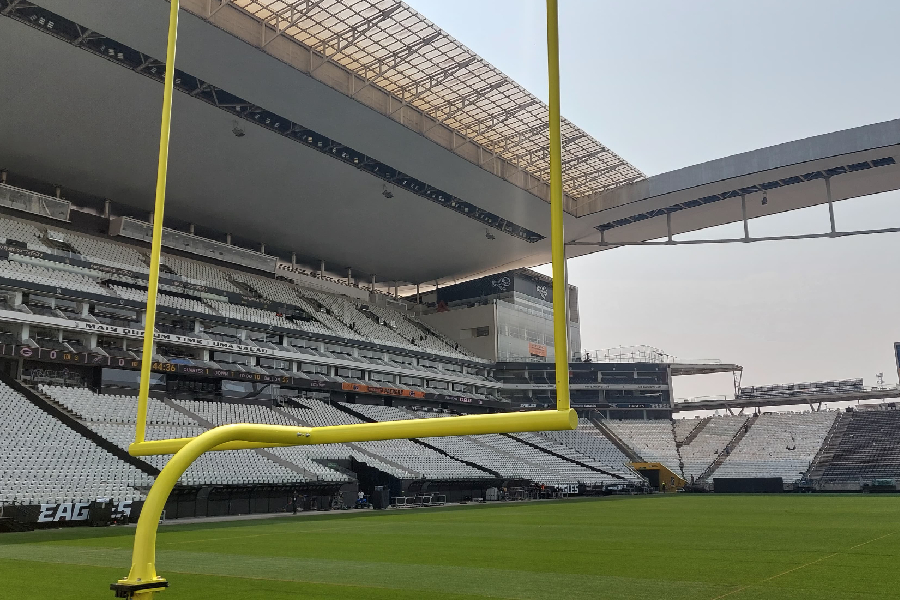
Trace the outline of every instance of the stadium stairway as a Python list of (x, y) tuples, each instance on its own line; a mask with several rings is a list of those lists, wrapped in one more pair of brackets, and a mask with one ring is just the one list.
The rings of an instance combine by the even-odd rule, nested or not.
[[(760, 414), (753, 414), (747, 421), (738, 431), (726, 446), (733, 450), (740, 442), (749, 431), (758, 418)], [(715, 472), (726, 460), (730, 453), (726, 452), (720, 452), (715, 460), (699, 477), (697, 481), (709, 481)]]
[[(475, 469), (485, 472), (496, 478), (502, 478), (500, 474), (476, 463), (468, 461), (460, 457), (452, 455), (442, 449), (416, 438), (410, 438), (411, 441), (464, 464)], [(409, 471), (409, 468), (394, 462), (380, 455), (376, 455), (354, 444), (347, 444), (364, 454), (398, 468)], [(363, 414), (353, 410), (343, 403), (336, 403), (334, 406), (346, 413), (364, 422), (376, 422), (378, 421)], [(415, 418), (411, 414), (410, 419)]]
[[(299, 474), (309, 480), (316, 481), (318, 478), (316, 474), (309, 471), (296, 464), (284, 459), (265, 449), (254, 449), (255, 453), (268, 460), (284, 467), (289, 470)], [(165, 398), (164, 403), (173, 409), (189, 417), (207, 429), (211, 429), (217, 426), (208, 420), (184, 407), (171, 399)], [(287, 415), (294, 420), (294, 418)]]
[(592, 471), (601, 473), (620, 480), (628, 482), (627, 478), (615, 473), (590, 465), (555, 452), (528, 441), (520, 437), (513, 434), (500, 434), (518, 442), (564, 461), (571, 463)]
[(812, 480), (816, 480), (821, 478), (834, 456), (837, 450), (840, 448), (842, 439), (853, 416), (853, 413), (840, 413), (835, 420), (816, 456), (813, 460), (805, 478)]
[(643, 462), (643, 458), (638, 454), (627, 444), (613, 432), (598, 418), (592, 414), (587, 417), (591, 423), (615, 446), (632, 462)]
[(694, 440), (710, 421), (711, 421), (712, 417), (706, 417), (699, 420), (699, 422), (689, 434), (680, 442), (676, 441), (676, 447), (680, 449), (681, 446), (690, 444)]
[(95, 432), (50, 398), (1, 372), (0, 380), (15, 391), (23, 395), (26, 399), (37, 407), (104, 450), (121, 460), (154, 477), (158, 476), (159, 470), (148, 463), (136, 457), (131, 456), (128, 452)]

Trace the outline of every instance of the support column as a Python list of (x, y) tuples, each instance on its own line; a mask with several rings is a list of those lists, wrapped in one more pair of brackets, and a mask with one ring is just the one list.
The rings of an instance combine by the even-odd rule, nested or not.
[(836, 233), (836, 229), (833, 203), (832, 194), (830, 183), (830, 177), (826, 177), (825, 180), (826, 193), (829, 212), (830, 224), (830, 232), (833, 237)]
[(195, 235), (195, 224), (193, 223), (189, 223), (189, 234), (194, 235)]
[(111, 202), (109, 199), (105, 199), (104, 202), (104, 208), (103, 217), (107, 219), (111, 217)]
[(60, 185), (56, 185), (55, 188), (55, 195), (57, 199), (61, 199), (61, 187)]
[(292, 252), (291, 255), (291, 264), (292, 268), (296, 268), (296, 252)]
[(320, 260), (319, 278), (321, 279), (324, 278), (325, 268), (325, 262), (324, 260)]
[(8, 175), (8, 171), (4, 169), (4, 170), (0, 171), (0, 184), (6, 184)]
[(673, 241), (672, 236), (671, 213), (672, 212), (666, 211), (667, 240), (670, 244)]
[(377, 291), (375, 290), (376, 284), (376, 275), (374, 274), (372, 274), (371, 279), (371, 291), (373, 292)]
[(260, 253), (265, 254), (266, 246), (265, 248), (265, 243), (260, 243)]
[(396, 282), (395, 281), (394, 290), (394, 298), (396, 299), (399, 297), (398, 286)]
[(420, 294), (420, 285), (418, 282), (416, 285), (416, 303), (419, 304), (421, 303)]
[(228, 245), (232, 245), (232, 234), (230, 233), (226, 233), (226, 244)]
[(746, 204), (746, 197), (743, 193), (741, 196), (741, 201), (742, 217), (744, 232), (744, 241), (747, 242), (749, 241), (749, 229), (747, 217)]
[(347, 269), (347, 283), (348, 285), (352, 285), (352, 270), (349, 266)]

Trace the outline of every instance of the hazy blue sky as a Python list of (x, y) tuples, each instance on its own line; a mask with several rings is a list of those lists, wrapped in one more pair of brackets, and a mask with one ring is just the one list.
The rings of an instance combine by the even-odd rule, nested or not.
[[(895, 0), (830, 2), (825, 0), (644, 2), (592, 0), (560, 0), (562, 114), (649, 175), (748, 150), (859, 125), (900, 118), (900, 83), (895, 62), (900, 52), (900, 3)], [(897, 310), (900, 233), (878, 236), (726, 246), (618, 249), (570, 261), (570, 281), (580, 288), (583, 344), (587, 349), (647, 343), (679, 357), (719, 358), (744, 365), (744, 383), (755, 384), (861, 377), (870, 385), (882, 370), (888, 383), (898, 382), (892, 344), (900, 339)], [(410, 5), (546, 101), (544, 2), (532, 0), (408, 0)], [(900, 192), (840, 202), (836, 209), (838, 228), (900, 226)], [(751, 233), (823, 231), (828, 229), (827, 209), (820, 207), (751, 222)], [(675, 382), (678, 397), (730, 392), (731, 375), (681, 378)]]

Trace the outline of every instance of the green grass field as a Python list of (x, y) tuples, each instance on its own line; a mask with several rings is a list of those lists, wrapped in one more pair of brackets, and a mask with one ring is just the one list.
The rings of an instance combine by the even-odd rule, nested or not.
[[(594, 499), (456, 507), (408, 511), (323, 513), (295, 518), (162, 527), (157, 546), (157, 568), (172, 584), (159, 598), (333, 599), (337, 598), (458, 600), (479, 598), (540, 599), (803, 599), (900, 598), (900, 497), (799, 495), (747, 496), (683, 496)], [(0, 598), (56, 600), (112, 598), (107, 585), (127, 572), (134, 528), (72, 529), (0, 535)]]

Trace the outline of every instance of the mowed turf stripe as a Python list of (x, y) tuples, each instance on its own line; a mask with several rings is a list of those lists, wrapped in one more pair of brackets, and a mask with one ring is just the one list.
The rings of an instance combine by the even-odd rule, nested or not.
[[(846, 555), (859, 548), (887, 538), (896, 535), (896, 530), (857, 544), (844, 550), (833, 552), (803, 564), (793, 567), (754, 583), (748, 584), (715, 597), (713, 600), (719, 600), (742, 593), (751, 588), (763, 586), (777, 579), (784, 577), (801, 570), (811, 567), (840, 555)], [(817, 589), (817, 593), (822, 592)]]
[[(276, 557), (241, 556), (168, 550), (157, 558), (157, 566), (159, 574), (175, 573), (206, 575), (252, 580), (295, 582), (427, 592), (446, 592), (463, 595), (520, 600), (543, 600), (547, 598), (589, 599), (608, 598), (633, 599), (653, 597), (692, 600), (699, 594), (713, 596), (727, 591), (732, 587), (701, 582), (668, 581), (593, 575), (546, 573), (452, 566), (404, 564)], [(123, 576), (130, 561), (130, 552), (121, 549), (62, 546), (50, 544), (18, 544), (14, 546), (0, 546), (0, 558), (32, 562), (107, 567), (121, 567)]]

